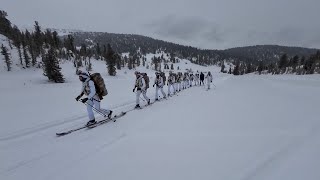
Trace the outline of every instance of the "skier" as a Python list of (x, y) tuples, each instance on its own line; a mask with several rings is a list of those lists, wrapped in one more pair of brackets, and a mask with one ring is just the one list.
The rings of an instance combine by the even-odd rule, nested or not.
[(168, 91), (168, 98), (171, 94), (171, 90), (170, 92), (171, 85), (173, 88), (174, 95), (176, 91), (174, 86), (175, 80), (175, 78), (172, 72), (169, 72), (168, 83), (167, 81)]
[(201, 87), (201, 82), (204, 86), (204, 75), (201, 71), (200, 76), (200, 85)]
[(156, 77), (155, 82), (154, 81), (153, 88), (156, 84), (156, 90), (155, 99), (156, 101), (160, 100), (158, 98), (158, 94), (159, 88), (163, 96), (163, 98), (166, 98), (166, 95), (164, 91), (163, 92), (164, 80), (162, 76), (161, 76), (159, 72), (157, 72), (155, 73)]
[(194, 76), (192, 72), (190, 75), (189, 82), (189, 86), (192, 87), (192, 84), (194, 80)]
[(147, 92), (147, 83), (144, 78), (142, 74), (140, 72), (136, 71), (135, 73), (136, 77), (135, 85), (133, 91), (134, 93), (136, 88), (137, 88), (136, 97), (136, 104), (135, 108), (140, 108), (140, 98), (141, 92), (146, 100), (147, 100), (149, 106), (150, 102), (150, 100), (147, 96), (146, 94)]
[(195, 86), (198, 86), (199, 84), (199, 73), (197, 72), (194, 78), (195, 84)]
[(212, 77), (211, 72), (209, 71), (206, 77), (207, 81), (208, 91), (210, 88), (210, 83), (211, 83), (213, 78)]
[(177, 90), (176, 88), (177, 92), (180, 92), (182, 88), (181, 83), (181, 75), (179, 71), (177, 74), (177, 81), (176, 79), (177, 83)]
[(78, 71), (77, 74), (79, 75), (79, 79), (82, 83), (82, 89), (80, 95), (76, 97), (76, 100), (79, 101), (81, 97), (85, 94), (87, 97), (81, 100), (82, 103), (86, 104), (89, 120), (87, 123), (87, 127), (96, 123), (95, 118), (93, 111), (93, 109), (94, 107), (96, 111), (100, 112), (105, 115), (108, 115), (108, 119), (109, 117), (110, 119), (113, 111), (105, 109), (100, 108), (100, 101), (101, 101), (97, 93), (96, 92), (95, 84), (94, 83), (91, 79), (88, 73), (82, 71)]
[(185, 71), (184, 78), (184, 87), (185, 89), (189, 88), (189, 74), (186, 72)]

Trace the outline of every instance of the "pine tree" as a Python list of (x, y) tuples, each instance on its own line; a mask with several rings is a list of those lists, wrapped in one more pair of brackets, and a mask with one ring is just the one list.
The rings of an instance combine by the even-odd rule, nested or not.
[(92, 67), (91, 58), (93, 55), (93, 53), (91, 49), (88, 49), (87, 51), (88, 63), (87, 67), (87, 71), (92, 71)]
[(105, 56), (106, 62), (107, 60), (107, 64), (108, 74), (111, 76), (115, 76), (116, 74), (116, 58), (115, 53), (111, 47), (111, 46), (109, 43), (107, 46), (107, 52)]
[(263, 61), (259, 61), (259, 64), (257, 70), (259, 73), (260, 76), (262, 71), (263, 71), (264, 67)]
[(67, 39), (65, 39), (65, 43), (64, 41), (65, 46), (69, 53), (69, 51), (70, 51), (74, 53), (75, 53), (74, 40), (73, 36), (72, 35), (68, 35)]
[(97, 54), (96, 59), (100, 60), (101, 52), (100, 46), (98, 42), (96, 45), (96, 56)]
[(1, 49), (1, 53), (4, 57), (4, 60), (7, 66), (7, 70), (10, 71), (11, 71), (11, 64), (12, 64), (9, 53), (7, 48), (2, 44)]
[(244, 73), (248, 74), (252, 72), (253, 71), (252, 68), (253, 70), (252, 65), (251, 63), (248, 63), (246, 67), (246, 72)]
[(31, 56), (31, 61), (33, 68), (35, 66), (37, 61), (36, 60), (35, 44), (32, 38), (29, 45), (29, 52)]
[(44, 65), (43, 67), (44, 73), (43, 75), (47, 77), (48, 77), (49, 81), (53, 81), (56, 83), (63, 83), (64, 81), (63, 74), (62, 76), (60, 65), (59, 67), (59, 62), (54, 48), (50, 48), (47, 54), (43, 55), (43, 61)]
[(83, 60), (85, 60), (87, 55), (87, 48), (85, 44), (82, 44), (80, 50), (80, 56), (82, 56)]
[(35, 43), (34, 47), (35, 55), (36, 57), (40, 55), (41, 50), (40, 49), (42, 48), (43, 40), (43, 36), (41, 31), (41, 27), (40, 27), (38, 22), (36, 21), (35, 20), (35, 24), (34, 26), (35, 30), (33, 40), (34, 38), (34, 45)]
[(7, 12), (0, 10), (0, 34), (2, 34), (8, 37), (12, 37), (10, 36), (11, 26), (11, 22), (5, 17), (9, 16), (7, 14)]
[(315, 66), (316, 68), (315, 58), (316, 57), (312, 56), (305, 62), (304, 68), (306, 72), (306, 74), (314, 74)]
[(237, 61), (234, 69), (233, 72), (234, 75), (240, 75), (240, 63), (241, 62)]
[(55, 30), (52, 34), (53, 42), (53, 47), (57, 49), (59, 49), (61, 45), (61, 42), (59, 36), (58, 38), (58, 34)]
[(225, 65), (223, 60), (221, 63), (221, 68), (220, 72), (224, 73)]
[(137, 57), (137, 66), (138, 68), (141, 64), (141, 61), (139, 57)]
[(146, 62), (146, 58), (143, 58), (143, 65), (145, 68)]
[[(107, 49), (106, 45), (103, 45), (103, 54), (104, 58), (107, 53)], [(105, 60), (106, 62), (106, 59)]]
[(282, 72), (280, 73), (285, 73), (286, 68), (288, 64), (288, 58), (287, 54), (283, 54), (280, 59), (278, 67), (279, 67), (279, 68)]
[(297, 72), (296, 71), (296, 67), (298, 66), (299, 60), (299, 56), (297, 55), (293, 57), (292, 60), (293, 73)]
[(27, 48), (27, 46), (25, 40), (22, 40), (23, 54), (25, 62), (25, 64), (27, 68), (30, 67), (30, 58), (27, 51), (28, 51)]
[(89, 62), (87, 67), (87, 71), (92, 71), (92, 66), (91, 59), (89, 57)]
[(125, 66), (128, 62), (128, 57), (125, 55), (123, 59), (123, 67), (125, 67)]
[(12, 30), (14, 35), (13, 42), (13, 43), (17, 48), (20, 61), (20, 64), (23, 65), (23, 61), (21, 49), (22, 41), (21, 43), (22, 39), (22, 35), (21, 32), (18, 28), (17, 26), (13, 26), (13, 29)]
[(129, 57), (128, 64), (128, 68), (129, 70), (133, 69), (132, 63), (133, 65), (133, 61), (132, 57)]
[(119, 54), (115, 54), (114, 57), (116, 61), (116, 66), (118, 70), (121, 70), (121, 60), (122, 62), (121, 57)]

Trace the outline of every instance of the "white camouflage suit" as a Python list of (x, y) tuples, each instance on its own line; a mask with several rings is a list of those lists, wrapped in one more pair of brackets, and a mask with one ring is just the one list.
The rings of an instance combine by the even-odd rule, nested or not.
[(195, 86), (201, 85), (200, 84), (200, 83), (199, 80), (200, 82), (199, 75), (200, 74), (197, 74), (194, 76)]
[(82, 87), (81, 92), (79, 96), (82, 94), (84, 94), (86, 95), (88, 99), (86, 102), (87, 109), (89, 120), (95, 120), (94, 111), (93, 113), (93, 108), (94, 106), (96, 110), (106, 115), (110, 114), (110, 110), (100, 108), (100, 100), (97, 94), (96, 95), (96, 91), (94, 83), (89, 77), (89, 76), (85, 74), (82, 74), (78, 76), (80, 76), (86, 79), (82, 84)]
[(166, 95), (163, 89), (164, 84), (163, 77), (162, 78), (159, 74), (155, 79), (154, 85), (156, 86), (156, 90), (155, 99), (158, 99), (159, 95), (158, 97), (158, 94), (159, 88), (164, 98), (166, 98)]
[(134, 89), (137, 88), (136, 97), (136, 105), (140, 105), (140, 97), (141, 93), (142, 93), (144, 97), (147, 101), (148, 102), (150, 102), (150, 99), (147, 97), (146, 92), (147, 94), (146, 83), (142, 75), (140, 73), (136, 79), (136, 80), (135, 84)]
[(175, 78), (173, 74), (170, 74), (168, 78), (168, 98), (170, 96), (171, 92), (170, 88), (173, 87), (173, 91), (175, 95), (176, 90), (175, 89), (174, 83), (175, 85)]
[(213, 78), (212, 77), (211, 73), (208, 73), (206, 76), (208, 89), (210, 89), (210, 85), (211, 83)]

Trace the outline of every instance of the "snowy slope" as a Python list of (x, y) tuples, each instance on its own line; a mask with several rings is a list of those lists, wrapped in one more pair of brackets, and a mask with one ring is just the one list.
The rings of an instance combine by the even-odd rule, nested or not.
[[(84, 130), (62, 137), (56, 138), (55, 133), (81, 126), (88, 120), (84, 106), (73, 99), (78, 95), (81, 86), (72, 63), (65, 63), (61, 65), (67, 82), (63, 84), (48, 83), (40, 68), (20, 71), (14, 73), (0, 72), (0, 100), (1, 112), (0, 141), (0, 179), (9, 180), (31, 179), (35, 180), (88, 179), (102, 180), (107, 179), (117, 180), (168, 179), (183, 180), (190, 179), (266, 179), (281, 180), (285, 179), (296, 180), (301, 179), (316, 180), (320, 179), (320, 174), (317, 168), (320, 164), (318, 153), (320, 149), (318, 111), (320, 83), (320, 75), (304, 76), (267, 76), (248, 75), (237, 77), (220, 73), (218, 67), (200, 67), (183, 60), (178, 64), (185, 69), (190, 67), (194, 70), (213, 72), (215, 88), (207, 91), (202, 87), (190, 88), (167, 100), (161, 101), (143, 109), (130, 112), (115, 123), (111, 122), (90, 130)], [(94, 61), (93, 70), (102, 74), (106, 82), (109, 94), (102, 103), (103, 107), (111, 108), (115, 113), (130, 109), (135, 105), (135, 95), (132, 91), (134, 80), (133, 70), (124, 69), (118, 72), (116, 77), (106, 76), (106, 65), (101, 61)], [(140, 67), (136, 70), (149, 72), (152, 83), (154, 79), (154, 71)], [(147, 95), (154, 100), (154, 89), (150, 88)], [(146, 57), (151, 60), (151, 54)]]
[[(0, 48), (2, 44), (8, 49), (9, 54), (10, 58), (12, 61), (12, 70), (10, 71), (16, 71), (21, 69), (23, 67), (20, 64), (18, 52), (17, 48), (13, 45), (12, 44), (10, 48), (9, 41), (9, 39), (7, 37), (0, 34)], [(7, 71), (7, 68), (4, 62), (4, 57), (0, 52), (0, 72), (5, 71)], [(11, 48), (12, 46), (12, 50)]]

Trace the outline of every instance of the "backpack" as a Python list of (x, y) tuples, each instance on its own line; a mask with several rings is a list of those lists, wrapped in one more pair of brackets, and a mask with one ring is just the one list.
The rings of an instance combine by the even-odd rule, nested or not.
[(163, 83), (164, 85), (166, 81), (166, 77), (164, 72), (161, 72), (160, 76), (163, 78)]
[(148, 73), (141, 73), (145, 81), (146, 85), (146, 89), (150, 88), (149, 87), (149, 84), (150, 80), (147, 74)]
[(100, 73), (93, 73), (95, 74), (90, 74), (90, 78), (94, 83), (97, 95), (98, 95), (101, 101), (103, 98), (104, 95), (105, 97), (108, 93), (108, 92), (105, 85), (104, 80), (101, 75)]

